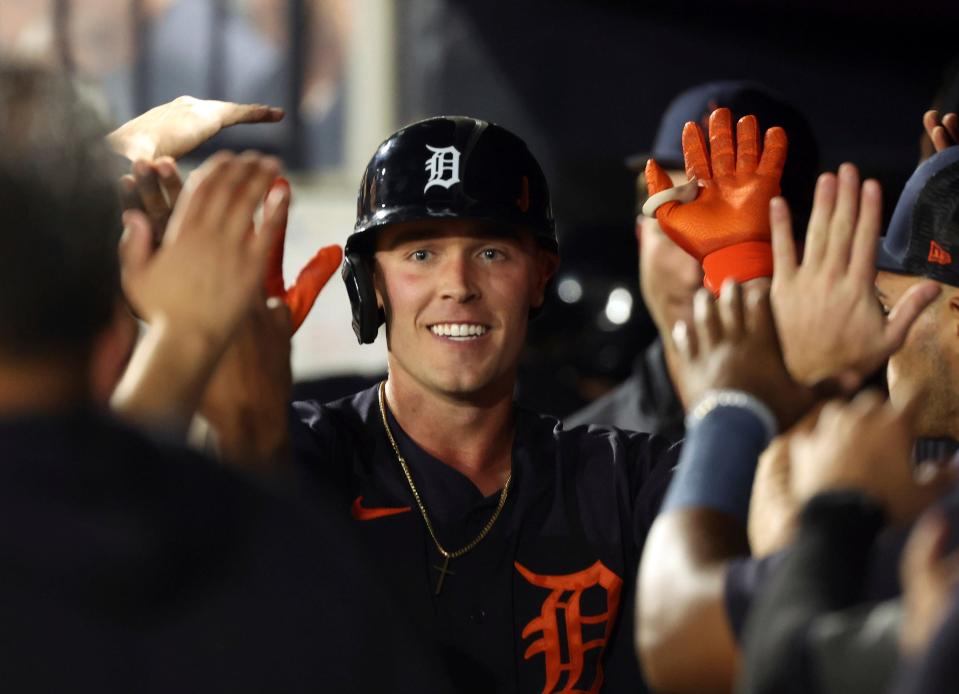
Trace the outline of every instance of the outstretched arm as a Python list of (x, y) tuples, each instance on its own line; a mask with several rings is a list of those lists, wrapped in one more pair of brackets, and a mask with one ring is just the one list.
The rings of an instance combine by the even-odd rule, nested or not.
[(191, 176), (178, 199), (161, 246), (154, 252), (149, 221), (142, 212), (125, 212), (126, 230), (121, 244), (122, 286), (131, 306), (150, 324), (146, 335), (137, 348), (112, 400), (118, 415), (147, 426), (182, 433), (197, 407), (213, 368), (261, 290), (268, 251), (278, 233), (281, 216), (289, 198), (280, 190), (266, 199), (264, 219), (256, 233), (250, 233), (253, 214), (279, 170), (279, 161), (250, 152), (238, 156), (222, 152), (210, 158)]
[(812, 401), (811, 395), (791, 381), (781, 359), (765, 290), (754, 288), (747, 303), (737, 285), (726, 283), (717, 305), (705, 290), (696, 296), (694, 328), (678, 324), (674, 333), (686, 383), (699, 403), (689, 410), (689, 427), (677, 471), (661, 512), (649, 534), (640, 568), (637, 643), (645, 675), (653, 688), (677, 692), (720, 692), (730, 690), (738, 664), (738, 652), (725, 608), (724, 591), (727, 561), (748, 554), (746, 518), (756, 461), (778, 427), (789, 427)]
[(211, 100), (203, 100), (188, 96), (182, 96), (156, 107), (125, 123), (107, 136), (107, 140), (114, 151), (133, 161), (141, 159), (153, 160), (166, 156), (178, 159), (190, 152), (224, 128), (243, 123), (270, 123), (280, 121), (284, 115), (283, 109), (260, 104), (241, 104)]

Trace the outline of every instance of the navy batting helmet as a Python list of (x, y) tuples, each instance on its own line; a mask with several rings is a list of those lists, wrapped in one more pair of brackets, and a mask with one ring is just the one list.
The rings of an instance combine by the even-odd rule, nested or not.
[(346, 243), (342, 273), (352, 306), (354, 331), (361, 344), (373, 342), (383, 318), (377, 307), (372, 277), (371, 260), (377, 230), (387, 225), (418, 220), (455, 219), (477, 219), (524, 228), (533, 232), (544, 247), (556, 253), (558, 248), (547, 183), (540, 167), (523, 140), (498, 125), (474, 118), (447, 116), (423, 120), (399, 130), (381, 144), (367, 166), (358, 195), (356, 224)]

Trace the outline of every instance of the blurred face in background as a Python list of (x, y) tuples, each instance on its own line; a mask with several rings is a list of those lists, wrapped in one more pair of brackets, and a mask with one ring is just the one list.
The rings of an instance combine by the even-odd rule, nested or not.
[[(640, 286), (644, 301), (660, 333), (667, 333), (678, 320), (692, 321), (692, 299), (697, 290), (703, 286), (703, 273), (699, 262), (674, 243), (662, 230), (656, 219), (639, 214), (636, 220), (636, 232), (639, 246)], [(637, 183), (639, 206), (647, 199), (645, 181), (642, 174)], [(674, 184), (686, 183), (686, 172), (669, 169), (668, 173)]]

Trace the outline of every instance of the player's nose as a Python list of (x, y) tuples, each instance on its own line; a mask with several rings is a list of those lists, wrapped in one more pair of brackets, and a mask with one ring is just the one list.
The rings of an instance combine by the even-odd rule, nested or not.
[(440, 274), (440, 290), (442, 298), (455, 301), (461, 303), (469, 301), (479, 297), (480, 293), (473, 268), (467, 258), (460, 255), (456, 255), (443, 264), (439, 270)]

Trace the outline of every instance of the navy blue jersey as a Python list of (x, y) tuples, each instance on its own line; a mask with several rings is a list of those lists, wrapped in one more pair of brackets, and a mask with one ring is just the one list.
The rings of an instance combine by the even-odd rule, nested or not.
[[(314, 485), (337, 494), (342, 514), (351, 514), (378, 562), (381, 578), (427, 636), (439, 644), (458, 692), (506, 692), (601, 691), (643, 691), (633, 648), (633, 607), (637, 566), (646, 534), (655, 516), (676, 457), (664, 440), (616, 429), (579, 427), (568, 431), (555, 419), (518, 410), (512, 457), (512, 485), (503, 512), (487, 537), (466, 555), (450, 561), (440, 594), (435, 593), (443, 561), (428, 532), (381, 422), (376, 387), (331, 404), (297, 403), (294, 411), (304, 424), (294, 438), (300, 472)], [(478, 535), (498, 505), (499, 492), (484, 498), (468, 478), (420, 449), (388, 414), (390, 426), (445, 549), (458, 549)]]
[[(61, 416), (0, 419), (0, 681), (9, 692), (408, 692), (453, 692), (441, 676), (442, 666), (417, 642), (357, 549), (352, 526), (334, 514), (316, 515), (193, 452), (160, 444), (103, 417), (84, 412)], [(323, 552), (303, 551), (309, 547), (323, 547)]]

